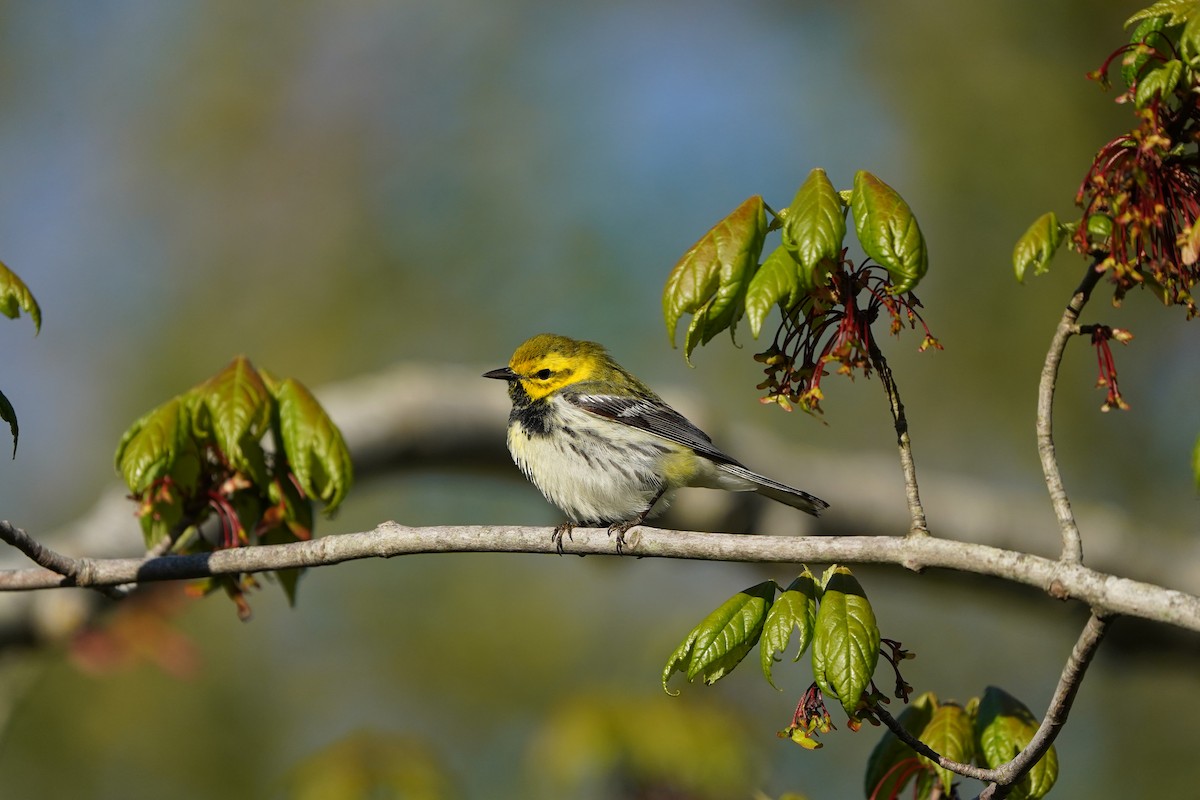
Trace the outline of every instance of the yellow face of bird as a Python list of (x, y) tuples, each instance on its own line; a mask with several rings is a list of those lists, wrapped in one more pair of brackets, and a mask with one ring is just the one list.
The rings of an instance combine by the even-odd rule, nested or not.
[(541, 334), (531, 338), (518, 347), (509, 363), (509, 367), (530, 399), (534, 401), (541, 399), (563, 387), (592, 377), (605, 362), (605, 352), (602, 346), (592, 342), (574, 340), (564, 336), (549, 334)]

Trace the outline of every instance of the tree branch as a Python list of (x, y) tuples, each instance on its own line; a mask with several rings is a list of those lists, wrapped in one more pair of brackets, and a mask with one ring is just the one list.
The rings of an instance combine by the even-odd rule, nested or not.
[(881, 382), (888, 398), (896, 432), (901, 467), (904, 478), (906, 498), (911, 520), (909, 535), (929, 535), (927, 520), (920, 497), (906, 415), (897, 384), (890, 368), (874, 340), (869, 339), (869, 356), (879, 374)]
[[(81, 573), (85, 572), (87, 565), (86, 561), (65, 556), (43, 545), (32, 537), (6, 520), (0, 520), (0, 539), (18, 549), (37, 564), (50, 572), (62, 576), (64, 585), (75, 585)], [(116, 586), (106, 585), (99, 585), (92, 587), (104, 594), (115, 598), (122, 597), (125, 593), (118, 590)]]
[(1107, 629), (1107, 619), (1093, 612), (1080, 635), (1065, 666), (1056, 690), (1041, 724), (1028, 744), (1008, 762), (990, 769), (955, 761), (938, 753), (907, 730), (878, 703), (871, 710), (898, 738), (917, 753), (928, 758), (942, 767), (962, 776), (988, 782), (988, 786), (978, 795), (978, 800), (999, 800), (1009, 795), (1013, 788), (1046, 753), (1066, 721), (1075, 696), (1090, 663)]
[(1058, 372), (1068, 340), (1078, 332), (1077, 325), (1078, 318), (1101, 274), (1097, 269), (1098, 261), (1090, 266), (1060, 319), (1044, 362), (1039, 385), (1036, 424), (1038, 450), (1046, 483), (1062, 535), (1062, 562), (1079, 565), (1082, 561), (1082, 547), (1080, 533), (1067, 496), (1058, 465), (1053, 438), (1053, 402)]
[[(680, 531), (641, 527), (627, 535), (626, 552), (630, 556), (764, 563), (864, 563), (893, 564), (917, 571), (933, 567), (997, 577), (1043, 590), (1060, 599), (1074, 598), (1102, 611), (1158, 621), (1200, 632), (1200, 597), (1054, 560), (979, 544), (929, 537), (847, 536), (824, 537), (761, 536)], [(0, 591), (20, 591), (68, 586), (92, 587), (329, 565), (356, 559), (453, 552), (555, 553), (550, 528), (510, 526), (451, 526), (416, 528), (388, 521), (367, 532), (336, 534), (309, 541), (223, 550), (206, 554), (129, 559), (79, 559), (80, 569), (73, 579), (45, 569), (0, 570)], [(568, 555), (614, 555), (614, 544), (606, 529), (576, 528)]]
[(958, 762), (941, 755), (908, 731), (881, 706), (877, 704), (871, 708), (871, 712), (883, 722), (900, 740), (917, 753), (924, 756), (940, 766), (962, 776), (983, 781), (991, 781), (995, 779), (996, 770), (989, 769), (966, 763)]
[(996, 800), (1008, 796), (1014, 786), (1046, 753), (1065, 724), (1078, 689), (1093, 658), (1107, 630), (1109, 620), (1093, 611), (1078, 639), (1068, 659), (1046, 713), (1039, 728), (1026, 747), (1012, 759), (994, 770), (997, 777), (990, 779), (994, 782), (979, 795), (979, 800)]

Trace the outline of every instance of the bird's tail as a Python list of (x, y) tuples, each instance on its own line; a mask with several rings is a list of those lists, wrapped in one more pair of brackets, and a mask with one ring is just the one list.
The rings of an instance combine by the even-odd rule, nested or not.
[(828, 503), (806, 492), (796, 489), (753, 472), (739, 464), (721, 464), (719, 469), (752, 485), (747, 488), (778, 502), (794, 507), (812, 515), (817, 516), (828, 507)]

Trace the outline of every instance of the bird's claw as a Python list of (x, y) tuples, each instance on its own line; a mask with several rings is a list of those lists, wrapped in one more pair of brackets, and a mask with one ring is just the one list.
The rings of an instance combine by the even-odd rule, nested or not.
[(559, 555), (564, 555), (564, 550), (562, 540), (564, 532), (573, 542), (573, 523), (563, 523), (555, 527), (551, 537), (552, 542), (555, 544), (556, 550)]
[(626, 522), (613, 524), (607, 529), (610, 537), (613, 533), (617, 533), (616, 542), (616, 553), (621, 556), (624, 552), (625, 538), (626, 532), (640, 523), (639, 519)]

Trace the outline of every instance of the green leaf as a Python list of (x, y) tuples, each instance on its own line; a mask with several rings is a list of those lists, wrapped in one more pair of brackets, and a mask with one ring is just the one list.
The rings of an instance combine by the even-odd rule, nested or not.
[(872, 608), (861, 586), (846, 567), (837, 567), (827, 580), (818, 610), (812, 648), (814, 679), (825, 694), (837, 698), (848, 715), (854, 717), (863, 692), (869, 684), (879, 657), (880, 635)]
[(683, 672), (690, 683), (699, 675), (708, 685), (714, 683), (734, 668), (757, 642), (777, 587), (774, 581), (768, 580), (740, 592), (729, 599), (697, 625), (671, 655), (662, 673), (662, 686), (670, 694), (667, 684), (674, 672)]
[(1165, 99), (1173, 93), (1183, 73), (1183, 63), (1176, 59), (1172, 59), (1156, 66), (1147, 72), (1137, 82), (1134, 101), (1135, 108), (1143, 108), (1147, 105), (1157, 96)]
[(22, 309), (26, 311), (35, 325), (35, 334), (40, 332), (41, 320), (41, 314), (40, 307), (24, 282), (4, 264), (0, 261), (0, 313), (13, 320), (18, 317)]
[[(1130, 37), (1131, 48), (1122, 58), (1120, 73), (1126, 87), (1134, 87), (1142, 70), (1156, 51), (1150, 43), (1155, 35), (1164, 29), (1164, 21), (1160, 16), (1142, 20)], [(1101, 75), (1101, 85), (1107, 88), (1108, 84), (1105, 77)]]
[(1048, 271), (1049, 264), (1063, 240), (1063, 231), (1054, 212), (1047, 212), (1038, 218), (1019, 239), (1014, 248), (1013, 255), (1013, 265), (1017, 281), (1022, 283), (1028, 270), (1032, 267), (1034, 276), (1041, 275)]
[(246, 357), (238, 356), (224, 369), (190, 392), (194, 405), (193, 425), (196, 435), (201, 439), (211, 437), (233, 468), (245, 474), (261, 486), (267, 483), (265, 457), (260, 442), (269, 425), (272, 408), (272, 399), (258, 373)]
[[(885, 730), (869, 757), (865, 777), (865, 792), (867, 797), (880, 798), (896, 798), (914, 774), (914, 768), (921, 763), (918, 758), (918, 754), (889, 730)], [(898, 716), (897, 721), (903, 728), (916, 737), (926, 728), (938, 704), (936, 696), (929, 691), (914, 698)]]
[(857, 236), (865, 252), (888, 271), (894, 284), (891, 291), (896, 294), (911, 291), (927, 272), (928, 260), (925, 241), (911, 209), (895, 190), (868, 172), (859, 170), (855, 176), (851, 206)]
[(186, 404), (177, 396), (148, 412), (134, 422), (121, 438), (114, 457), (116, 467), (133, 493), (140, 495), (155, 481), (170, 473), (180, 456), (190, 449), (190, 418)]
[(6, 396), (0, 391), (0, 420), (8, 422), (13, 440), (13, 453), (12, 457), (14, 460), (16, 452), (19, 434), (19, 428), (16, 415), (15, 410)]
[(326, 505), (326, 514), (331, 514), (344, 499), (352, 483), (353, 475), (351, 459), (340, 431), (307, 388), (291, 377), (278, 384), (276, 392), (282, 449), (292, 470), (301, 486), (309, 496), (321, 499)]
[(1180, 33), (1179, 40), (1179, 54), (1184, 63), (1190, 68), (1194, 70), (1200, 66), (1200, 14), (1189, 19)]
[(1128, 27), (1135, 22), (1156, 17), (1166, 17), (1165, 24), (1171, 26), (1181, 24), (1194, 16), (1198, 5), (1197, 0), (1160, 0), (1151, 6), (1135, 13), (1125, 21), (1124, 27)]
[[(918, 737), (922, 741), (942, 756), (961, 763), (969, 763), (974, 757), (975, 751), (972, 718), (962, 706), (952, 703), (944, 703), (937, 707), (929, 721)], [(952, 782), (956, 779), (956, 774), (934, 763), (922, 755), (922, 761), (934, 769), (938, 775), (944, 794), (949, 797)]]
[(814, 284), (813, 277), (820, 265), (840, 260), (846, 229), (846, 206), (838, 192), (828, 179), (824, 170), (818, 168), (811, 171), (807, 179), (797, 192), (789, 209), (781, 234), (783, 245), (799, 264), (802, 287), (811, 288)]
[(814, 631), (817, 608), (817, 598), (820, 591), (811, 572), (806, 568), (773, 603), (766, 616), (759, 645), (761, 665), (768, 683), (776, 689), (771, 673), (772, 665), (776, 659), (776, 654), (786, 650), (793, 631), (798, 630), (798, 648), (794, 661), (798, 661), (810, 644)]
[(290, 537), (287, 541), (306, 540), (311, 539), (314, 526), (312, 501), (299, 490), (291, 480), (281, 477), (271, 481), (268, 488), (268, 498), (272, 506), (264, 515), (263, 524), (270, 526), (276, 526)]
[(756, 269), (767, 227), (764, 202), (761, 196), (755, 195), (748, 199), (711, 229), (687, 251), (671, 271), (664, 288), (663, 309), (669, 337), (674, 348), (677, 323), (684, 313), (694, 314), (685, 342), (685, 357), (689, 359), (695, 347), (708, 342), (718, 333), (727, 328), (733, 329), (743, 313), (746, 288)]
[[(990, 768), (996, 768), (1007, 762), (1028, 745), (1039, 726), (1037, 719), (1021, 701), (999, 688), (990, 685), (985, 691), (976, 716), (975, 733), (980, 745), (980, 753), (985, 764)], [(1018, 800), (1037, 800), (1049, 792), (1057, 779), (1058, 764), (1056, 751), (1053, 744), (1046, 753), (1014, 788), (1010, 796)]]
[(1086, 222), (1086, 228), (1089, 238), (1094, 241), (1100, 243), (1104, 242), (1111, 236), (1112, 230), (1112, 218), (1107, 215), (1101, 214), (1094, 214), (1089, 216)]
[(776, 303), (785, 309), (794, 305), (800, 298), (800, 284), (796, 262), (783, 245), (779, 245), (767, 258), (749, 282), (745, 300), (746, 313), (753, 337), (758, 339), (765, 317)]

